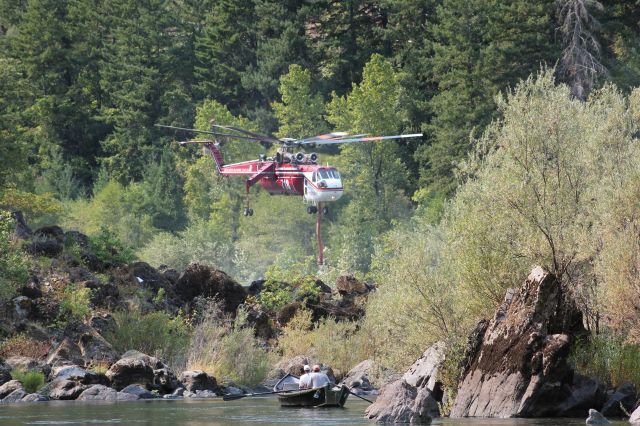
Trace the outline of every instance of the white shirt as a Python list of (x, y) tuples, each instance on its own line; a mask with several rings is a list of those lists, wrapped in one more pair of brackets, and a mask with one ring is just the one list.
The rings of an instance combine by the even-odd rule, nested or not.
[(314, 372), (310, 374), (311, 380), (311, 387), (315, 389), (316, 388), (324, 387), (326, 384), (330, 383), (330, 381), (328, 377), (325, 373), (319, 372)]
[(311, 373), (305, 373), (300, 377), (299, 382), (299, 389), (310, 389), (311, 387)]

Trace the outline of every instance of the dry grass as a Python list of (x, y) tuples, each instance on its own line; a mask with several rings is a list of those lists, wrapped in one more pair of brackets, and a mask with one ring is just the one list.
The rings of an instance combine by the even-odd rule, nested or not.
[(22, 356), (37, 359), (45, 357), (51, 348), (51, 343), (44, 341), (37, 341), (23, 334), (19, 334), (4, 341), (0, 346), (0, 358), (8, 358), (14, 356)]

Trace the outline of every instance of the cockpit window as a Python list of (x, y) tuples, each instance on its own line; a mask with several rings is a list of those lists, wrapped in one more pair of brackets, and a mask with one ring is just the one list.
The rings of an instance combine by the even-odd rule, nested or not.
[(340, 175), (338, 171), (334, 169), (320, 169), (315, 173), (314, 172), (314, 177), (313, 179), (315, 183), (316, 179), (316, 174), (317, 172), (317, 178), (320, 179), (340, 179)]

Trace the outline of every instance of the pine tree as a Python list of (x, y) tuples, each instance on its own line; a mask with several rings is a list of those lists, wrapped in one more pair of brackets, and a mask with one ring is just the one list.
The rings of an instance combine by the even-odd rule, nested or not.
[(506, 3), (498, 0), (445, 0), (437, 9), (437, 24), (432, 27), (434, 56), (430, 62), (433, 80), (438, 84), (439, 93), (429, 101), (430, 109), (434, 115), (429, 127), (431, 143), (417, 151), (416, 158), (421, 164), (421, 183), (424, 188), (420, 194), (424, 201), (443, 195), (451, 195), (456, 187), (454, 176), (455, 165), (462, 159), (469, 149), (469, 136), (472, 131), (480, 131), (495, 115), (494, 97), (537, 69), (544, 63), (554, 63), (555, 51), (553, 42), (552, 1), (534, 2), (519, 0)]

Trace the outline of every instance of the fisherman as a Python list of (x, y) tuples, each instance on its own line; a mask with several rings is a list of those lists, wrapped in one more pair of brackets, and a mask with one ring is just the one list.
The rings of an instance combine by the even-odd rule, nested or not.
[(313, 373), (310, 374), (311, 380), (311, 388), (315, 389), (323, 387), (330, 383), (329, 377), (324, 373), (320, 371), (320, 365), (313, 365)]
[(300, 377), (299, 382), (299, 389), (310, 389), (311, 387), (311, 368), (310, 366), (305, 364), (303, 368), (304, 372), (304, 374)]

